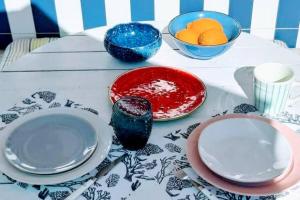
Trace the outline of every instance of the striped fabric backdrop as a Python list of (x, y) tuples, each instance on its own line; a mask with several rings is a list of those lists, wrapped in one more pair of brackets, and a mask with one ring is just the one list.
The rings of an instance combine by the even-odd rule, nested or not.
[(0, 0), (0, 48), (4, 48), (10, 41), (20, 38), (58, 36), (62, 36), (105, 25), (131, 21), (136, 21), (159, 20), (168, 21), (176, 15), (192, 11), (207, 10), (212, 10), (222, 12), (230, 15), (238, 20), (246, 31), (258, 36), (268, 39), (279, 39), (284, 41), (291, 47), (300, 47), (300, 35), (299, 31), (300, 11), (300, 0)]

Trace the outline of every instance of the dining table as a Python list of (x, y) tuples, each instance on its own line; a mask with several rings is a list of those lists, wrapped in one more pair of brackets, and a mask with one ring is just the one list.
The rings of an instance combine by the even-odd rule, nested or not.
[[(254, 105), (253, 82), (253, 70), (255, 66), (268, 62), (274, 62), (281, 63), (290, 67), (294, 70), (296, 78), (300, 80), (300, 55), (271, 41), (260, 38), (250, 34), (245, 29), (231, 48), (223, 54), (208, 60), (200, 60), (187, 57), (173, 44), (172, 37), (168, 32), (168, 22), (161, 21), (143, 22), (150, 23), (161, 31), (163, 39), (161, 47), (156, 55), (145, 61), (136, 63), (128, 63), (120, 61), (111, 56), (106, 50), (103, 43), (106, 31), (113, 26), (107, 26), (86, 30), (85, 32), (69, 35), (58, 39), (35, 50), (2, 69), (0, 75), (0, 130), (2, 130), (14, 120), (27, 114), (39, 110), (58, 107), (67, 107), (86, 110), (97, 115), (108, 124), (111, 120), (112, 106), (108, 94), (109, 89), (114, 80), (124, 72), (144, 66), (166, 66), (178, 68), (194, 74), (206, 84), (207, 96), (203, 105), (189, 115), (179, 119), (154, 123), (148, 143), (144, 148), (136, 151), (129, 151), (123, 148), (114, 135), (113, 144), (107, 157), (96, 169), (85, 175), (74, 180), (54, 185), (35, 185), (19, 182), (3, 174), (0, 175), (0, 200), (33, 200), (37, 199), (58, 200), (63, 200), (83, 184), (100, 169), (122, 154), (126, 152), (127, 156), (122, 162), (83, 193), (78, 199), (85, 200), (113, 200), (148, 199), (165, 200), (169, 199), (184, 200), (269, 200), (273, 199), (288, 200), (300, 199), (300, 183), (289, 189), (280, 193), (269, 196), (245, 196), (222, 190), (210, 184), (197, 175), (190, 166), (186, 154), (186, 142), (189, 135), (199, 124), (213, 117), (233, 113), (239, 113), (261, 115)], [(300, 103), (287, 106), (284, 112), (272, 118), (285, 124), (300, 134)], [(174, 174), (177, 168), (185, 170), (187, 174), (202, 185), (200, 189), (195, 188), (189, 181), (177, 178)], [(300, 89), (296, 87), (292, 96), (299, 96)]]

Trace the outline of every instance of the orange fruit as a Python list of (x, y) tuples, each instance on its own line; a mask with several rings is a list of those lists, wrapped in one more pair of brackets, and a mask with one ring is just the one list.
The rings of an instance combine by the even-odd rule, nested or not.
[(197, 20), (187, 24), (187, 29), (194, 30), (192, 31), (199, 33), (197, 34), (202, 34), (204, 32), (208, 30), (213, 29), (223, 30), (223, 28), (221, 24), (217, 21), (213, 19), (207, 18), (204, 18)]
[(222, 30), (216, 29), (211, 29), (209, 30), (204, 32), (199, 36), (198, 41), (200, 45), (216, 45), (223, 44), (228, 42), (228, 40), (225, 34)]
[(183, 29), (183, 30), (178, 31), (175, 36), (178, 39), (185, 42), (192, 44), (198, 44), (198, 34), (192, 31), (187, 29)]

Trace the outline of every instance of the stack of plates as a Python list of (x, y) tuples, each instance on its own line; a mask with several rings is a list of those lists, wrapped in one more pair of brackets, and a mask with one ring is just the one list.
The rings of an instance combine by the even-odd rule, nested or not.
[(187, 146), (187, 153), (188, 159), (194, 170), (209, 183), (227, 191), (245, 195), (269, 195), (281, 192), (296, 184), (300, 179), (300, 157), (295, 155), (300, 155), (300, 137), (296, 135), (293, 131), (281, 123), (268, 119), (256, 116), (237, 114), (233, 114), (214, 118), (202, 124), (194, 130), (188, 139)]
[(95, 115), (87, 111), (76, 109), (56, 108), (48, 110), (38, 111), (20, 118), (8, 125), (0, 135), (0, 148), (2, 152), (0, 155), (0, 171), (14, 179), (24, 183), (43, 185), (55, 184), (75, 179), (87, 173), (95, 168), (102, 162), (109, 152), (112, 141), (112, 131), (109, 125), (102, 121)]

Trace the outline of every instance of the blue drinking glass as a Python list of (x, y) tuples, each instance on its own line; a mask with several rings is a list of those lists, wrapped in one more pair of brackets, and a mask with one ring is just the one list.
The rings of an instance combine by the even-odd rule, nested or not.
[(113, 110), (110, 124), (113, 128), (116, 135), (118, 139), (123, 146), (125, 148), (129, 150), (137, 150), (142, 148), (146, 145), (150, 135), (152, 128), (153, 118), (152, 114), (151, 103), (147, 100), (140, 97), (128, 96), (122, 98), (115, 102), (112, 109)]

